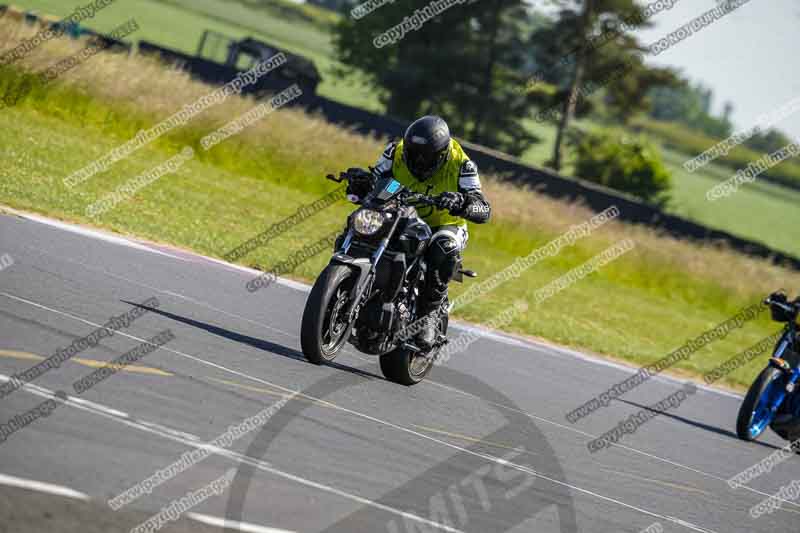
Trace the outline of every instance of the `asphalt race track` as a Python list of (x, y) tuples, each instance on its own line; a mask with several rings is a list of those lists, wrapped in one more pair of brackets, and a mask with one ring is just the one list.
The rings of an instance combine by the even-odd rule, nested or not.
[[(490, 334), (433, 370), (428, 381), (409, 389), (383, 380), (376, 360), (347, 349), (331, 367), (307, 364), (300, 353), (299, 326), (307, 288), (285, 280), (251, 295), (244, 285), (254, 274), (207, 258), (37, 219), (5, 215), (0, 216), (0, 255), (9, 254), (15, 263), (0, 272), (0, 383), (133, 308), (146, 311), (141, 317), (0, 400), (0, 425), (50, 399), (58, 408), (9, 434), (0, 445), (0, 532), (59, 531), (128, 531), (186, 495), (229, 473), (229, 485), (163, 527), (162, 531), (217, 531), (222, 518), (244, 532), (436, 532), (637, 533), (643, 530), (673, 532), (798, 532), (800, 501), (784, 503), (780, 509), (753, 520), (748, 510), (800, 476), (800, 461), (794, 457), (743, 487), (731, 489), (725, 481), (786, 444), (770, 433), (753, 444), (739, 441), (733, 432), (740, 397), (700, 388), (677, 408), (656, 417), (612, 447), (590, 454), (586, 444), (630, 415), (682, 388), (682, 382), (656, 378), (573, 425), (564, 414), (628, 376), (633, 370), (564, 350)], [(105, 502), (198, 448), (209, 456), (115, 512)], [(166, 329), (175, 338), (78, 395), (72, 384)], [(224, 447), (206, 445), (238, 423), (279, 402), (265, 422)], [(136, 305), (155, 296), (159, 304), (143, 310)]]

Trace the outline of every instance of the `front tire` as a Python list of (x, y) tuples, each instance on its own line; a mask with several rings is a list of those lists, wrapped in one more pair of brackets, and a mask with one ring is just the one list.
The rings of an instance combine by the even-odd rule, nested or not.
[[(380, 356), (380, 366), (383, 374), (387, 380), (407, 386), (415, 385), (424, 379), (433, 367), (440, 348), (435, 349), (424, 356), (426, 360), (421, 360), (419, 355), (407, 349), (399, 348)], [(448, 325), (448, 317), (444, 316), (439, 323), (439, 329), (442, 334), (446, 334)]]
[(769, 409), (775, 388), (782, 385), (781, 378), (783, 373), (779, 370), (770, 366), (763, 370), (750, 387), (741, 405), (737, 418), (736, 431), (739, 438), (746, 441), (752, 441), (759, 437), (772, 421), (773, 415)]
[(348, 338), (349, 329), (346, 322), (342, 322), (343, 315), (350, 300), (349, 295), (354, 276), (353, 272), (348, 266), (332, 264), (327, 266), (319, 276), (311, 290), (305, 306), (301, 324), (301, 345), (303, 353), (309, 362), (319, 365), (323, 363), (332, 361)]

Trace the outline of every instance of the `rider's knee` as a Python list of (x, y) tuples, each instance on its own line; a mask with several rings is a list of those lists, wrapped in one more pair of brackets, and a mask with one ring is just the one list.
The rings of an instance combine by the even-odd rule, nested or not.
[(427, 258), (428, 268), (437, 272), (439, 281), (446, 284), (452, 279), (458, 266), (460, 259), (460, 249), (456, 240), (446, 235), (443, 235), (433, 241), (428, 251)]

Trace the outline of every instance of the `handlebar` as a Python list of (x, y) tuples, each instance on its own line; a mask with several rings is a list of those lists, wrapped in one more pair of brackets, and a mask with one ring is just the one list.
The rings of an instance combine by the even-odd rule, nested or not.
[(796, 316), (800, 311), (800, 295), (793, 301), (789, 301), (785, 293), (782, 291), (774, 292), (767, 297), (763, 303), (773, 308), (779, 309), (788, 314)]
[(437, 206), (438, 202), (437, 197), (428, 196), (421, 193), (411, 193), (403, 198), (403, 199), (406, 204), (413, 206), (421, 205), (424, 206)]
[(764, 304), (778, 307), (789, 313), (794, 313), (798, 311), (797, 307), (794, 307), (798, 304), (796, 303), (782, 302), (774, 300), (770, 297), (768, 297), (764, 300)]
[[(403, 203), (404, 203), (410, 206), (415, 206), (419, 205), (424, 206), (432, 206), (439, 207), (438, 197), (429, 196), (421, 193), (409, 192), (406, 194), (401, 196)], [(350, 180), (350, 175), (346, 172), (340, 172), (338, 178), (333, 174), (327, 174), (325, 179), (339, 183)]]

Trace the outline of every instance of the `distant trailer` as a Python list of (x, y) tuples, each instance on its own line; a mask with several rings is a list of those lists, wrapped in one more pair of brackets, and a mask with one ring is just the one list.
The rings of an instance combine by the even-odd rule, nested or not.
[(312, 101), (321, 77), (313, 62), (302, 56), (294, 54), (252, 38), (236, 40), (214, 31), (206, 30), (199, 41), (197, 55), (190, 55), (146, 41), (139, 41), (138, 48), (141, 54), (158, 56), (161, 60), (188, 72), (196, 79), (212, 85), (223, 85), (243, 72), (281, 52), (285, 54), (287, 62), (258, 80), (255, 84), (246, 86), (242, 92), (261, 98), (282, 90), (296, 82), (303, 92), (297, 103), (308, 103)]

